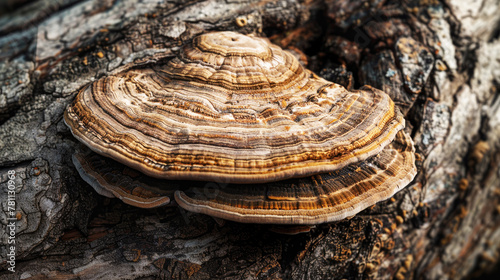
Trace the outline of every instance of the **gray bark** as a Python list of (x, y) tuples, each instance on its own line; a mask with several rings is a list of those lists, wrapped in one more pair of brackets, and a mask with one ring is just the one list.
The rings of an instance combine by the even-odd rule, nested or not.
[[(468, 1), (345, 0), (335, 1), (260, 0), (154, 1), (111, 0), (107, 1), (40, 0), (14, 7), (7, 13), (0, 13), (0, 241), (0, 278), (4, 279), (154, 279), (214, 278), (235, 279), (457, 279), (471, 277), (494, 267), (498, 261), (500, 244), (500, 40), (500, 2), (496, 0)], [(175, 208), (141, 210), (97, 195), (78, 175), (71, 162), (71, 155), (78, 144), (62, 121), (62, 113), (78, 89), (98, 78), (126, 69), (130, 63), (147, 64), (166, 59), (185, 41), (208, 30), (230, 30), (261, 35), (307, 59), (308, 67), (326, 78), (354, 89), (368, 83), (389, 93), (407, 115), (407, 126), (417, 146), (419, 172), (414, 182), (390, 200), (380, 203), (348, 220), (318, 226), (308, 233), (290, 236), (272, 233), (269, 226), (228, 222), (221, 224), (206, 216), (187, 213)], [(8, 191), (10, 170), (15, 171), (15, 274), (9, 271)]]

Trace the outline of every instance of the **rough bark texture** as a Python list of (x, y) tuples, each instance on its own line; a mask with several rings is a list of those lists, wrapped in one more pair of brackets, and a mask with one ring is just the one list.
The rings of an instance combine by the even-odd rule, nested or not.
[[(3, 4), (0, 16), (0, 219), (1, 228), (0, 279), (156, 279), (213, 278), (236, 279), (457, 279), (470, 277), (493, 267), (499, 258), (500, 238), (500, 41), (500, 2), (496, 0), (467, 1), (459, 0), (424, 1), (358, 0), (321, 1), (305, 0), (261, 1), (257, 0), (155, 1), (110, 0), (106, 1), (40, 0), (16, 6)], [(292, 49), (314, 71), (349, 88), (370, 84), (389, 93), (407, 115), (407, 127), (416, 143), (419, 173), (413, 183), (388, 201), (380, 203), (348, 220), (318, 226), (308, 233), (291, 236), (272, 233), (269, 226), (232, 223), (219, 224), (210, 217), (182, 212), (177, 207), (143, 211), (100, 196), (81, 180), (71, 162), (71, 155), (78, 144), (62, 121), (62, 114), (77, 89), (100, 77), (125, 69), (129, 63), (146, 64), (168, 58), (183, 42), (208, 30), (230, 30), (266, 36), (284, 48)], [(16, 273), (7, 270), (7, 189), (9, 169), (16, 171)]]

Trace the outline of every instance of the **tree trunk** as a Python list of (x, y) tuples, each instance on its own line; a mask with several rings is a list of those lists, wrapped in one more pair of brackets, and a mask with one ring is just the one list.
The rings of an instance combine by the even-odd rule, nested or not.
[[(213, 278), (236, 279), (456, 279), (472, 277), (494, 267), (499, 258), (500, 240), (500, 38), (500, 2), (496, 0), (469, 1), (347, 0), (328, 1), (302, 0), (265, 1), (261, 0), (152, 1), (114, 0), (98, 1), (41, 0), (37, 1), (8, 1), (0, 3), (0, 177), (1, 213), (0, 279), (172, 279), (209, 279)], [(78, 144), (64, 124), (62, 114), (78, 89), (98, 78), (126, 69), (128, 64), (146, 64), (168, 58), (185, 41), (208, 30), (229, 30), (269, 37), (275, 43), (296, 53), (309, 68), (325, 78), (353, 89), (368, 83), (390, 94), (406, 115), (408, 127), (416, 144), (419, 174), (411, 184), (392, 198), (343, 221), (320, 225), (306, 233), (290, 236), (270, 232), (270, 226), (229, 222), (220, 224), (208, 216), (188, 213), (174, 207), (151, 210), (138, 209), (96, 194), (78, 175), (71, 161), (71, 155)], [(7, 191), (15, 188), (15, 196)], [(15, 223), (15, 232), (8, 225)]]

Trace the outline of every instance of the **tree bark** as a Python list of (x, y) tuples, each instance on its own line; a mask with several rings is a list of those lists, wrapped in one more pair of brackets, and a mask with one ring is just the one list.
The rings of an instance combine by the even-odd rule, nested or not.
[[(468, 1), (346, 0), (333, 1), (303, 0), (266, 1), (262, 0), (151, 1), (113, 0), (102, 1), (38, 0), (0, 6), (10, 10), (0, 14), (0, 219), (1, 228), (0, 278), (5, 279), (213, 279), (459, 279), (473, 277), (493, 268), (498, 261), (500, 245), (500, 103), (500, 2), (495, 0)], [(174, 207), (149, 210), (133, 208), (117, 200), (100, 197), (79, 177), (71, 162), (71, 155), (78, 144), (64, 124), (62, 114), (78, 89), (101, 77), (124, 70), (130, 65), (147, 64), (168, 59), (182, 43), (196, 35), (211, 30), (229, 30), (266, 36), (281, 47), (291, 49), (313, 71), (330, 80), (352, 89), (368, 84), (388, 92), (407, 116), (407, 128), (416, 144), (419, 174), (411, 184), (388, 201), (379, 203), (350, 219), (318, 226), (307, 233), (290, 236), (270, 232), (270, 226), (229, 222), (219, 223), (207, 216), (188, 213)], [(10, 241), (9, 218), (15, 218), (15, 272), (10, 272)], [(15, 201), (15, 212), (9, 213), (9, 201)], [(15, 197), (9, 196), (8, 188), (15, 185)]]

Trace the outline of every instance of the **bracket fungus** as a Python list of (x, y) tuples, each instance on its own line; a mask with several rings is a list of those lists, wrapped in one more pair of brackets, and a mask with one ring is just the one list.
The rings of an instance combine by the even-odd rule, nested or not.
[[(404, 117), (389, 96), (382, 91), (366, 86), (354, 91), (349, 91), (337, 84), (324, 80), (302, 66), (293, 55), (264, 39), (231, 32), (214, 32), (198, 36), (182, 47), (177, 56), (168, 62), (130, 70), (103, 78), (82, 89), (65, 112), (64, 120), (76, 138), (105, 158), (87, 153), (76, 154), (73, 159), (82, 177), (102, 194), (118, 197), (130, 204), (141, 207), (154, 207), (166, 204), (173, 198), (184, 209), (239, 222), (285, 224), (315, 224), (343, 219), (391, 196), (409, 183), (416, 173), (412, 140), (404, 131)], [(217, 185), (215, 192), (206, 192), (209, 184)], [(125, 168), (139, 170), (133, 177)]]

